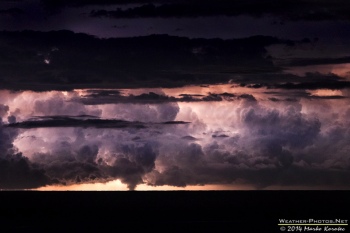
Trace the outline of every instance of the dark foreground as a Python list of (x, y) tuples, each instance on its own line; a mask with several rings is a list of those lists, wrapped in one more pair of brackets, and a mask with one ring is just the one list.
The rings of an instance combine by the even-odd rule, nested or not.
[[(279, 219), (297, 220), (302, 219), (343, 219), (350, 220), (350, 204), (349, 191), (165, 191), (134, 191), (130, 192), (124, 191), (117, 192), (103, 191), (95, 192), (79, 191), (57, 192), (21, 191), (4, 191), (0, 193), (1, 205), (0, 232), (107, 232), (134, 232), (138, 231), (165, 232), (280, 232)], [(350, 227), (346, 226), (346, 230), (348, 233)]]

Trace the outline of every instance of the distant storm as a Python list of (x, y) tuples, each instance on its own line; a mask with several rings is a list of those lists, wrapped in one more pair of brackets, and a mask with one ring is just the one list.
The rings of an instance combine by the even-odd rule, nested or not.
[(131, 0), (56, 0), (9, 0), (0, 2), (0, 189), (71, 190), (200, 190), (313, 189), (349, 189), (350, 185), (350, 121), (350, 33), (350, 6), (347, 0), (326, 1), (298, 0), (275, 1), (239, 0), (204, 1), (160, 0), (155, 1)]

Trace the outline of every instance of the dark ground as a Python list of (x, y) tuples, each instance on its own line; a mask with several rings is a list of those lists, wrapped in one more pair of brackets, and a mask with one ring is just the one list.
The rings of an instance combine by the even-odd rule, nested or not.
[[(350, 208), (349, 191), (128, 191), (97, 191), (93, 192), (83, 191), (51, 192), (29, 191), (0, 191), (1, 207), (0, 232), (133, 232), (137, 231), (186, 232), (280, 232), (279, 219), (343, 219), (350, 220)], [(347, 232), (350, 227), (346, 226)]]

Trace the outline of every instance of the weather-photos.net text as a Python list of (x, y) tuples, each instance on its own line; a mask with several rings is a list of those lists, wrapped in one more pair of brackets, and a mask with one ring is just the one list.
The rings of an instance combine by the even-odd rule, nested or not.
[(346, 227), (348, 226), (348, 220), (343, 219), (321, 220), (311, 219), (295, 220), (279, 219), (279, 224), (281, 232), (282, 231), (300, 231), (298, 232), (309, 231), (327, 232), (334, 231), (342, 232), (346, 231)]

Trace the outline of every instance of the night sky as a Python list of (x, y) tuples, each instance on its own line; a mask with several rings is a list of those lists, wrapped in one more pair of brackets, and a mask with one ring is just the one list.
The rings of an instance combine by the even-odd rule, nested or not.
[(346, 0), (194, 0), (190, 1), (174, 0), (145, 1), (136, 0), (1, 0), (0, 5), (0, 189), (79, 190), (205, 190), (320, 189), (329, 190), (350, 188), (350, 2)]

